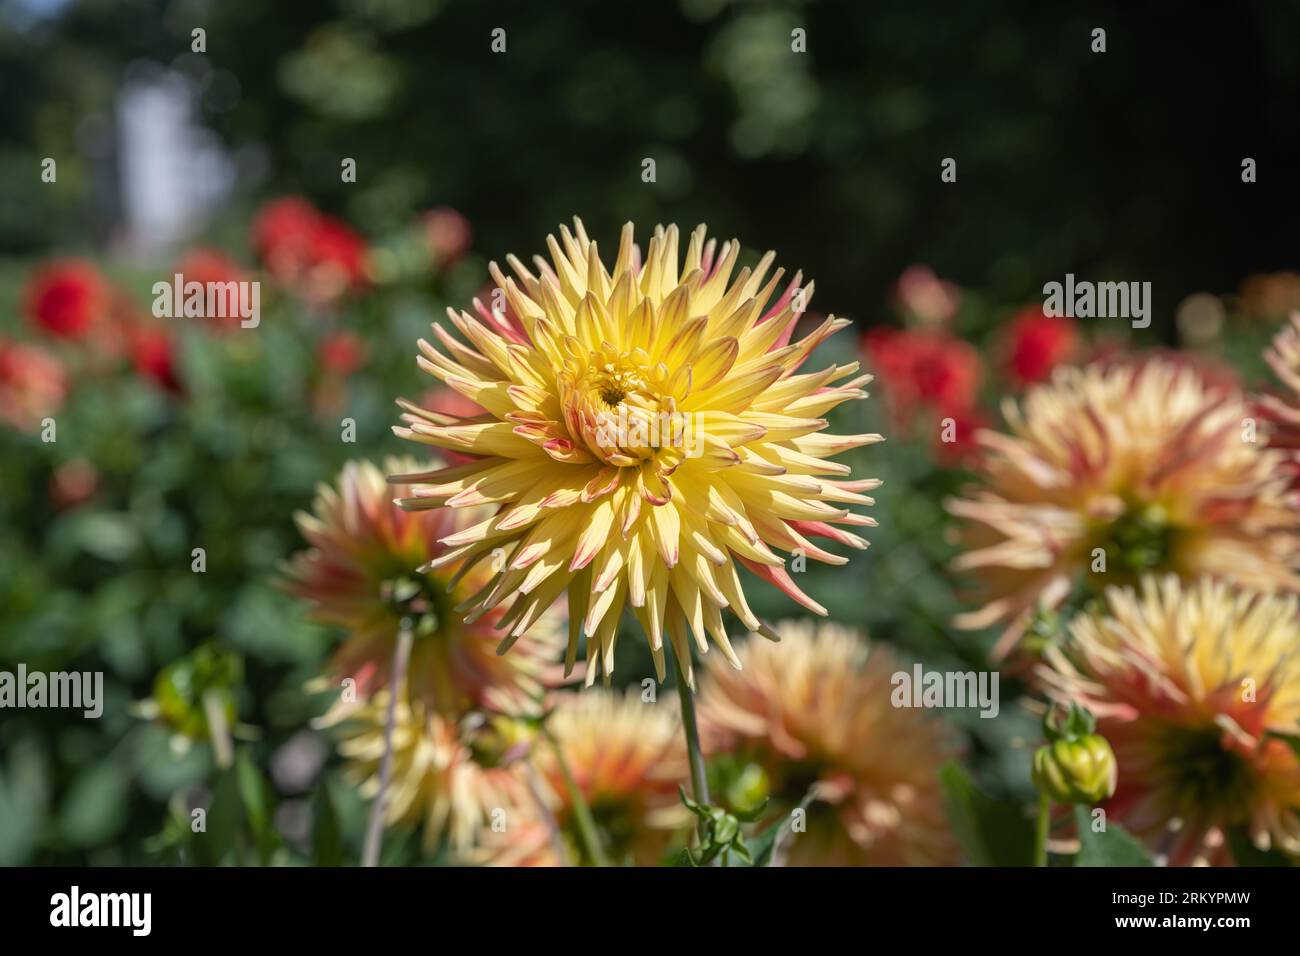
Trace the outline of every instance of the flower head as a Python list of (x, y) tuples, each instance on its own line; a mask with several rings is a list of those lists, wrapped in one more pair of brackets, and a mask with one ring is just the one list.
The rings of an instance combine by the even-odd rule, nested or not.
[(973, 346), (942, 329), (912, 330), (879, 326), (870, 330), (863, 338), (863, 352), (880, 376), (890, 410), (897, 422), (907, 425), (919, 409), (928, 409), (943, 415), (965, 412), (974, 406), (982, 371), (982, 363), (978, 352)]
[(981, 432), (983, 487), (947, 504), (951, 513), (965, 520), (956, 568), (971, 574), (987, 603), (958, 622), (973, 627), (1009, 622), (997, 653), (1005, 653), (1019, 638), (1039, 606), (1058, 607), (1076, 587), (1093, 588), (1130, 582), (1145, 571), (1171, 571), (1185, 577), (1213, 574), (1263, 588), (1296, 587), (1300, 580), (1287, 566), (1298, 557), (1297, 516), (1279, 468), (1283, 456), (1252, 440), (1249, 405), (1238, 392), (1210, 386), (1195, 369), (1154, 358), (1140, 366), (1122, 365), (1058, 369), (1050, 383), (1032, 388), (1019, 405), (1009, 399), (1003, 406), (1011, 434)]
[[(467, 622), (454, 608), (486, 585), (491, 570), (444, 563), (434, 574), (418, 569), (447, 550), (438, 541), (486, 517), (483, 509), (407, 512), (395, 506), (392, 494), (410, 494), (409, 488), (390, 488), (378, 466), (361, 460), (346, 465), (335, 486), (320, 486), (312, 514), (299, 513), (297, 523), (310, 548), (296, 555), (286, 568), (286, 589), (312, 603), (314, 618), (349, 632), (331, 662), (331, 676), (355, 679), (358, 695), (367, 696), (388, 681), (395, 638), (406, 621), (415, 634), (407, 678), (415, 701), (429, 700), (443, 712), (458, 713), (474, 706), (504, 712), (535, 711), (544, 689), (560, 679), (554, 664), (562, 639), (556, 614), (540, 615), (515, 656), (498, 656), (493, 628), (498, 612)], [(392, 458), (385, 463), (388, 471), (422, 473), (413, 460)]]
[(1078, 347), (1078, 332), (1076, 323), (1071, 317), (1046, 315), (1041, 306), (1031, 306), (1016, 314), (1006, 327), (1006, 366), (1013, 380), (1020, 386), (1045, 381), (1057, 366), (1070, 359)]
[(210, 283), (215, 285), (214, 294), (215, 315), (210, 316), (214, 328), (224, 331), (238, 330), (241, 321), (239, 283), (249, 279), (242, 266), (219, 249), (199, 247), (187, 251), (174, 266), (175, 273), (181, 274), (183, 283), (198, 283), (207, 289)]
[(909, 319), (913, 319), (924, 325), (939, 325), (949, 322), (958, 313), (961, 303), (961, 291), (954, 283), (940, 279), (929, 267), (922, 265), (913, 265), (904, 270), (897, 282), (895, 292), (896, 302)]
[(124, 333), (128, 341), (129, 355), (137, 375), (151, 381), (164, 390), (176, 394), (184, 390), (177, 369), (175, 336), (164, 326), (150, 323), (137, 323), (127, 328)]
[(67, 260), (48, 263), (36, 272), (29, 280), (25, 290), (25, 312), (30, 322), (46, 334), (61, 338), (80, 338), (108, 316), (113, 292), (108, 282), (94, 265), (80, 260)]
[(1097, 729), (1112, 745), (1118, 764), (1118, 788), (1106, 811), (1174, 864), (1224, 861), (1228, 830), (1243, 827), (1257, 847), (1300, 855), (1300, 759), (1289, 743), (1273, 734), (1296, 736), (1300, 719), (1300, 609), (1294, 596), (1264, 595), (1206, 579), (1190, 584), (1171, 576), (1143, 578), (1138, 588), (1109, 588), (1105, 593), (1105, 610), (1074, 618), (1066, 645), (1049, 647), (1039, 671), (1050, 696), (1062, 702), (1076, 701), (1097, 716)]
[(775, 812), (786, 815), (810, 793), (816, 800), (807, 809), (807, 832), (789, 834), (788, 864), (797, 865), (934, 865), (956, 862), (956, 847), (946, 826), (939, 781), (939, 769), (954, 754), (943, 724), (916, 711), (892, 706), (891, 676), (900, 669), (896, 660), (883, 646), (868, 646), (856, 633), (833, 624), (791, 621), (780, 624), (781, 646), (751, 641), (740, 650), (745, 669), (736, 672), (709, 660), (700, 698), (701, 729), (708, 754), (726, 753), (755, 762), (767, 774)]
[(876, 435), (830, 436), (824, 414), (846, 400), (865, 397), (856, 363), (797, 375), (814, 348), (847, 322), (831, 318), (793, 345), (789, 339), (813, 288), (797, 276), (769, 308), (783, 273), (768, 276), (772, 255), (734, 275), (739, 243), (714, 244), (698, 227), (680, 259), (677, 227), (657, 228), (643, 261), (626, 225), (612, 271), (606, 267), (580, 221), (548, 242), (553, 261), (537, 260), (537, 274), (510, 256), (515, 278), (490, 267), (520, 328), (476, 300), (477, 316), (448, 311), (464, 342), (435, 324), (438, 346), (420, 342), (422, 368), (487, 410), (479, 417), (452, 419), (403, 400), (403, 437), (479, 458), (423, 477), (403, 506), (412, 509), (495, 506), (489, 517), (441, 539), (447, 550), (433, 565), (504, 555), (504, 563), (472, 604), (471, 618), (501, 607), (506, 647), (566, 591), (572, 618), (567, 664), (572, 666), (581, 636), (587, 637), (588, 682), (612, 670), (619, 618), (625, 605), (632, 608), (648, 637), (659, 676), (663, 678), (665, 634), (689, 673), (688, 640), (707, 650), (707, 635), (736, 664), (721, 613), (727, 607), (751, 630), (770, 633), (745, 601), (737, 563), (818, 613), (825, 610), (795, 586), (776, 548), (834, 564), (846, 563), (809, 540), (819, 536), (861, 549), (867, 542), (835, 525), (872, 525), (846, 506), (873, 503), (861, 494), (879, 482), (845, 480), (850, 468), (826, 460), (839, 452), (880, 440)]
[(463, 257), (470, 247), (473, 237), (472, 228), (464, 216), (454, 209), (443, 206), (428, 211), (423, 217), (423, 227), (427, 243), (438, 267), (443, 269), (450, 268)]
[(1271, 346), (1265, 353), (1264, 358), (1290, 394), (1283, 397), (1268, 393), (1259, 398), (1260, 410), (1270, 424), (1269, 445), (1286, 456), (1286, 470), (1291, 477), (1293, 486), (1300, 485), (1300, 311), (1292, 314), (1290, 322), (1274, 336)]
[[(594, 687), (581, 693), (559, 693), (552, 696), (554, 707), (547, 724), (578, 789), (591, 812), (607, 856), (612, 862), (651, 865), (660, 864), (676, 833), (688, 827), (692, 819), (680, 801), (678, 788), (687, 782), (688, 764), (679, 721), (671, 705), (643, 701), (637, 689), (624, 694)], [(551, 821), (525, 807), (519, 815), (524, 824), (486, 841), (485, 863), (546, 866), (568, 863), (589, 864), (575, 823), (573, 802), (554, 749), (541, 739), (534, 744), (532, 762), (540, 778), (538, 790)], [(552, 826), (558, 831), (559, 847)]]
[(366, 285), (366, 241), (345, 223), (321, 212), (303, 198), (287, 197), (272, 202), (263, 207), (253, 225), (253, 245), (268, 271), (276, 280), (299, 290), (308, 300), (323, 304), (334, 302), (349, 292)]
[(68, 392), (67, 374), (58, 358), (39, 346), (10, 341), (0, 338), (0, 419), (18, 430), (32, 429), (44, 418), (55, 413), (62, 404)]
[[(453, 854), (468, 862), (492, 825), (494, 813), (509, 822), (512, 807), (526, 806), (530, 796), (522, 779), (512, 767), (481, 759), (476, 747), (477, 729), (448, 715), (425, 700), (400, 694), (395, 704), (390, 783), (386, 796), (385, 823), (397, 827), (423, 827), (424, 847), (430, 852), (445, 839)], [(374, 798), (379, 791), (389, 693), (384, 688), (356, 706), (332, 711), (319, 724), (334, 728), (346, 775), (357, 784), (362, 798)]]

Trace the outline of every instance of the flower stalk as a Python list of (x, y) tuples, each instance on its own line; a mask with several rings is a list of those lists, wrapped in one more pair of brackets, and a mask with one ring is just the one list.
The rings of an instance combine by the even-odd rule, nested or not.
[(412, 621), (405, 617), (399, 630), (393, 657), (384, 735), (384, 746), (380, 769), (379, 789), (370, 809), (361, 865), (365, 867), (377, 867), (382, 843), (383, 823), (391, 774), (393, 736), (396, 718), (396, 697), (404, 684), (405, 674), (413, 640)]

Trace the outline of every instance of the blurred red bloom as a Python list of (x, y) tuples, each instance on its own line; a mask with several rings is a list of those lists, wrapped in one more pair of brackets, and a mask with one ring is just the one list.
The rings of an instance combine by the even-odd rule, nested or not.
[(977, 408), (950, 411), (943, 417), (949, 421), (941, 421), (935, 446), (936, 456), (942, 464), (949, 466), (962, 464), (978, 451), (979, 446), (974, 439), (976, 431), (989, 426), (989, 419)]
[(943, 324), (952, 319), (960, 308), (961, 294), (956, 284), (940, 279), (928, 266), (914, 265), (905, 270), (898, 280), (895, 291), (897, 304), (904, 312), (926, 324)]
[(879, 377), (888, 408), (896, 426), (902, 430), (915, 430), (920, 419), (926, 428), (935, 428), (934, 447), (937, 459), (944, 465), (957, 464), (974, 450), (973, 433), (986, 422), (977, 407), (977, 395), (982, 373), (982, 363), (978, 352), (973, 346), (941, 329), (902, 330), (877, 326), (863, 336), (862, 346), (867, 362)]
[(213, 320), (217, 326), (228, 329), (238, 328), (240, 323), (238, 283), (248, 280), (247, 274), (241, 265), (221, 250), (211, 248), (199, 247), (188, 251), (175, 265), (175, 272), (181, 274), (184, 283), (197, 282), (207, 288), (208, 283), (216, 283), (223, 287), (218, 299), (218, 317)]
[(364, 342), (355, 334), (348, 332), (334, 332), (324, 337), (319, 347), (319, 361), (323, 368), (329, 373), (347, 377), (362, 366), (366, 359), (366, 350)]
[(1021, 310), (1006, 325), (1006, 367), (1013, 380), (1020, 386), (1045, 381), (1056, 366), (1071, 359), (1078, 348), (1078, 329), (1073, 319), (1063, 316), (1058, 317), (1045, 314), (1041, 307), (1034, 305)]
[(155, 325), (137, 324), (129, 330), (130, 358), (137, 375), (151, 380), (161, 388), (174, 394), (181, 393), (182, 387), (176, 370), (174, 338), (170, 331)]
[(94, 265), (82, 260), (71, 259), (48, 263), (33, 274), (27, 284), (24, 296), (24, 310), (30, 322), (43, 332), (60, 338), (80, 338), (104, 318), (109, 308), (111, 292), (108, 282)]
[(253, 224), (252, 241), (257, 254), (273, 278), (296, 289), (309, 300), (323, 304), (334, 302), (347, 293), (365, 285), (366, 241), (346, 224), (317, 210), (310, 202), (298, 197), (287, 197), (269, 202), (258, 214)]
[(449, 207), (438, 207), (427, 212), (424, 216), (423, 222), (426, 238), (439, 267), (447, 268), (455, 264), (470, 248), (473, 235), (472, 229), (467, 219), (457, 211)]
[(84, 459), (74, 459), (58, 465), (51, 477), (49, 485), (49, 497), (54, 505), (62, 509), (70, 509), (83, 503), (93, 495), (98, 486), (98, 471), (92, 464)]
[(0, 339), (0, 419), (21, 430), (33, 427), (43, 418), (53, 414), (58, 410), (67, 394), (68, 382), (62, 363), (54, 356), (40, 347)]
[(922, 330), (901, 330), (878, 326), (868, 331), (864, 337), (863, 345), (868, 361), (879, 375), (891, 408), (901, 421), (908, 421), (919, 404), (946, 413), (967, 410), (974, 405), (982, 371), (980, 356), (973, 346), (942, 331)]

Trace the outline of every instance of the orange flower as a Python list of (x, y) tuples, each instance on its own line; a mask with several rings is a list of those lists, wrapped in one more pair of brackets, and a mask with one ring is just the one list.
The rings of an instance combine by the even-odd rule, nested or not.
[(961, 626), (1008, 625), (995, 654), (1004, 655), (1016, 643), (1039, 606), (1058, 607), (1076, 586), (1098, 590), (1105, 585), (1129, 583), (1145, 571), (1171, 571), (1185, 578), (1210, 574), (1264, 589), (1300, 587), (1300, 578), (1290, 569), (1300, 558), (1299, 518), (1280, 467), (1285, 457), (1249, 434), (1250, 408), (1241, 393), (1208, 384), (1196, 369), (1154, 357), (1143, 364), (1058, 368), (1050, 383), (1030, 389), (1019, 404), (1008, 399), (1003, 408), (1011, 434), (980, 431), (982, 486), (947, 504), (951, 513), (964, 520), (960, 533), (964, 548), (953, 567), (968, 574), (985, 602), (982, 608), (958, 619)]
[(896, 709), (891, 703), (891, 678), (900, 665), (884, 646), (868, 644), (851, 631), (829, 622), (788, 621), (778, 625), (781, 645), (751, 640), (739, 649), (744, 669), (732, 670), (709, 658), (698, 711), (707, 754), (731, 754), (759, 764), (770, 781), (774, 811), (786, 818), (809, 792), (817, 798), (807, 810), (807, 830), (786, 835), (789, 865), (939, 865), (957, 862), (957, 849), (946, 825), (939, 781), (939, 769), (954, 754), (944, 724), (914, 710)]
[(1107, 588), (1104, 609), (1074, 619), (1065, 646), (1048, 648), (1039, 673), (1050, 696), (1064, 703), (1076, 701), (1096, 715), (1098, 732), (1110, 742), (1118, 762), (1118, 788), (1105, 810), (1173, 865), (1229, 862), (1228, 830), (1241, 826), (1256, 846), (1300, 856), (1300, 760), (1290, 745), (1274, 734), (1296, 736), (1300, 729), (1300, 606), (1294, 596), (1264, 595), (1206, 579), (1190, 584), (1169, 575), (1143, 578), (1138, 588)]
[[(313, 618), (346, 631), (348, 636), (332, 657), (329, 674), (334, 681), (352, 677), (360, 698), (388, 684), (395, 638), (406, 619), (415, 631), (408, 676), (412, 698), (445, 713), (459, 714), (473, 707), (509, 713), (536, 711), (544, 689), (560, 681), (554, 661), (562, 642), (557, 613), (541, 616), (511, 656), (497, 654), (499, 612), (466, 616), (459, 608), (491, 582), (491, 567), (463, 568), (453, 562), (431, 574), (424, 566), (447, 551), (438, 541), (487, 517), (486, 509), (409, 512), (396, 507), (392, 498), (411, 493), (408, 486), (388, 484), (378, 466), (365, 461), (346, 464), (336, 486), (320, 486), (312, 514), (299, 513), (297, 523), (310, 548), (296, 555), (285, 569), (286, 589), (311, 603)], [(389, 459), (385, 464), (389, 471), (416, 478), (425, 473), (411, 459)]]

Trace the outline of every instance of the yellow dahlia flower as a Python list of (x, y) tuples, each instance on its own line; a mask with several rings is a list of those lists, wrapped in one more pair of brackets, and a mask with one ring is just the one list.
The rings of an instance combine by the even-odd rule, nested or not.
[[(591, 813), (608, 859), (614, 864), (653, 865), (661, 863), (675, 835), (688, 829), (693, 819), (681, 803), (677, 789), (688, 781), (688, 763), (676, 708), (666, 703), (644, 702), (636, 690), (625, 695), (594, 688), (581, 693), (556, 693), (548, 726)], [(590, 864), (579, 838), (572, 800), (553, 748), (544, 739), (534, 743), (532, 762), (539, 774), (550, 823), (534, 811), (536, 802), (520, 807), (525, 826), (485, 835), (486, 861), (496, 865), (550, 866), (565, 863)], [(563, 860), (551, 828), (558, 828)]]
[[(285, 589), (312, 603), (312, 617), (349, 633), (330, 661), (330, 680), (354, 679), (357, 698), (365, 698), (388, 683), (396, 636), (405, 618), (412, 622), (415, 636), (406, 677), (413, 694), (452, 714), (479, 707), (502, 712), (535, 711), (545, 688), (560, 682), (558, 659), (564, 636), (556, 613), (539, 615), (517, 655), (505, 660), (496, 654), (493, 628), (502, 612), (490, 612), (474, 622), (465, 622), (453, 606), (483, 587), (491, 575), (487, 568), (463, 568), (452, 562), (429, 574), (414, 569), (447, 551), (438, 541), (487, 517), (488, 509), (409, 512), (397, 507), (383, 472), (371, 462), (357, 461), (346, 464), (335, 486), (320, 486), (312, 514), (298, 513), (296, 521), (310, 548), (294, 556), (285, 569)], [(388, 459), (384, 465), (390, 473), (419, 469), (411, 459)], [(410, 489), (397, 487), (396, 494), (411, 494)]]
[(774, 812), (786, 818), (811, 790), (817, 799), (807, 808), (806, 830), (785, 835), (785, 862), (790, 865), (936, 865), (956, 863), (958, 850), (947, 828), (939, 780), (940, 767), (954, 754), (944, 724), (928, 715), (891, 705), (891, 677), (901, 667), (883, 646), (869, 646), (852, 631), (830, 623), (787, 621), (778, 626), (782, 648), (750, 640), (739, 652), (745, 668), (737, 672), (708, 659), (698, 710), (706, 754), (727, 754), (756, 763), (767, 774)]
[(799, 275), (769, 308), (783, 271), (768, 276), (773, 254), (734, 274), (740, 244), (706, 241), (704, 226), (693, 232), (681, 259), (676, 226), (656, 229), (643, 262), (627, 224), (611, 272), (578, 220), (573, 231), (548, 240), (551, 262), (537, 258), (535, 274), (512, 255), (513, 278), (490, 267), (514, 321), (476, 301), (477, 316), (448, 311), (464, 342), (435, 324), (436, 345), (420, 342), (423, 369), (487, 410), (481, 417), (454, 419), (403, 400), (401, 437), (480, 457), (468, 464), (403, 477), (421, 486), (401, 504), (409, 509), (495, 506), (493, 514), (440, 539), (448, 550), (430, 564), (493, 562), (491, 581), (464, 605), (471, 621), (500, 607), (505, 649), (567, 591), (571, 620), (566, 666), (572, 667), (580, 638), (587, 636), (588, 683), (612, 670), (620, 614), (629, 605), (643, 626), (662, 680), (665, 632), (690, 678), (689, 636), (703, 652), (709, 636), (736, 663), (721, 612), (728, 607), (748, 629), (772, 635), (745, 602), (737, 562), (819, 614), (826, 611), (793, 583), (778, 549), (833, 564), (847, 563), (809, 540), (820, 536), (859, 549), (867, 542), (840, 527), (874, 524), (846, 507), (873, 503), (861, 494), (879, 482), (845, 480), (850, 468), (825, 459), (880, 439), (878, 435), (829, 435), (824, 414), (846, 400), (866, 397), (856, 362), (797, 375), (815, 347), (849, 322), (831, 317), (795, 344), (791, 334), (813, 290)]
[(983, 627), (1002, 620), (1009, 625), (995, 652), (1000, 657), (1018, 640), (1040, 603), (1058, 607), (1077, 584), (1099, 591), (1104, 585), (1131, 583), (1143, 571), (1171, 571), (1183, 577), (1218, 575), (1263, 589), (1295, 588), (1300, 582), (1287, 566), (1298, 557), (1297, 514), (1279, 468), (1283, 454), (1255, 441), (1251, 409), (1240, 393), (1210, 386), (1194, 369), (1154, 358), (1139, 366), (1061, 368), (1048, 384), (1030, 390), (1020, 406), (1008, 398), (1003, 409), (1011, 434), (981, 431), (983, 488), (948, 503), (951, 514), (966, 520), (960, 539), (965, 548), (954, 568), (970, 573), (987, 604), (958, 620), (961, 626)]
[(1295, 596), (1263, 595), (1207, 579), (1188, 584), (1168, 575), (1143, 578), (1139, 588), (1112, 588), (1105, 591), (1106, 611), (1075, 617), (1065, 646), (1048, 648), (1039, 672), (1051, 697), (1087, 707), (1097, 717), (1097, 731), (1111, 743), (1118, 762), (1118, 788), (1106, 811), (1174, 865), (1227, 862), (1226, 831), (1235, 826), (1245, 827), (1256, 846), (1300, 855), (1300, 760), (1289, 744), (1269, 732), (1295, 735), (1300, 728), (1300, 607)]
[[(468, 861), (494, 826), (507, 829), (513, 809), (529, 799), (526, 787), (503, 753), (499, 735), (450, 718), (424, 699), (412, 699), (402, 692), (395, 705), (390, 784), (387, 791), (385, 824), (398, 827), (422, 827), (425, 851), (434, 851), (445, 838), (452, 853)], [(389, 692), (386, 688), (351, 708), (335, 708), (317, 724), (335, 729), (345, 774), (368, 800), (375, 798), (379, 790)], [(520, 745), (527, 747), (521, 730)]]

